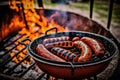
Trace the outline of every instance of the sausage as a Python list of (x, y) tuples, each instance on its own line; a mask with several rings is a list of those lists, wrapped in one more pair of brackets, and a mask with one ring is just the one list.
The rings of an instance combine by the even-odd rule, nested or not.
[(83, 37), (80, 39), (91, 47), (96, 56), (100, 57), (104, 55), (105, 53), (105, 49), (102, 43), (99, 41), (95, 39), (88, 37)]
[(81, 37), (74, 37), (72, 40), (73, 42), (81, 39), (79, 38)]
[(65, 41), (69, 41), (70, 40), (69, 36), (63, 36), (61, 37), (49, 38), (43, 40), (43, 44), (53, 43), (56, 42)]
[(83, 42), (79, 40), (80, 41), (75, 41), (74, 44), (79, 51), (80, 51), (80, 55), (78, 59), (78, 62), (85, 62), (90, 60), (92, 56), (92, 51), (90, 47), (86, 44)]
[(76, 62), (78, 60), (78, 56), (75, 54), (69, 51), (59, 47), (55, 47), (51, 49), (51, 52), (54, 52), (52, 53), (66, 60), (67, 61)]
[(43, 45), (48, 49), (50, 49), (56, 46), (57, 47), (68, 48), (72, 48), (74, 45), (72, 41), (65, 41), (61, 42), (56, 42)]
[(41, 44), (39, 44), (38, 46), (37, 44), (36, 51), (39, 55), (43, 57), (51, 60), (64, 62), (66, 61), (53, 54), (49, 51)]

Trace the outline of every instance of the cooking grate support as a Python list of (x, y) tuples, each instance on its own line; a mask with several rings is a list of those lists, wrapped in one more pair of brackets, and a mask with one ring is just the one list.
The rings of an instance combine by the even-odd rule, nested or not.
[[(23, 63), (24, 61), (29, 59), (30, 57), (28, 54), (20, 61), (11, 67), (10, 66), (9, 68), (5, 66), (7, 65), (11, 62), (14, 62), (11, 60), (22, 52), (23, 54), (24, 52), (23, 51), (25, 50), (27, 46), (26, 46), (20, 50), (17, 50), (14, 56), (13, 57), (9, 57), (11, 56), (9, 55), (11, 51), (14, 51), (12, 50), (16, 49), (16, 48), (19, 44), (20, 46), (21, 42), (20, 43), (16, 45), (14, 42), (23, 37), (25, 35), (18, 34), (17, 32), (17, 34), (13, 36), (10, 38), (9, 37), (1, 43), (5, 43), (2, 45), (0, 45), (0, 47), (2, 47), (2, 49), (0, 49), (1, 50), (4, 50), (4, 54), (0, 55), (0, 62), (1, 66), (0, 64), (1, 70), (0, 68), (0, 73), (2, 73), (6, 75), (20, 78), (22, 77), (23, 78), (30, 70), (35, 68), (36, 67), (37, 67), (34, 61), (30, 62), (31, 64), (26, 69), (19, 72), (17, 72), (21, 74), (17, 75), (14, 76), (13, 74), (15, 73), (15, 69)], [(50, 80), (50, 78), (51, 76), (42, 71), (41, 71), (39, 75), (40, 76), (37, 76), (36, 80)], [(95, 76), (88, 78), (86, 79), (91, 80), (97, 80), (96, 74)], [(6, 47), (8, 47), (14, 44), (14, 47), (6, 49)], [(29, 39), (28, 38), (27, 36), (24, 40), (22, 40), (24, 43), (24, 41)], [(58, 78), (54, 78), (56, 80), (60, 80)], [(23, 45), (25, 44), (22, 43), (22, 44)], [(6, 56), (7, 58), (8, 59), (5, 58)]]
[[(24, 36), (25, 35), (17, 34), (13, 36), (11, 34), (11, 37), (7, 37), (6, 40), (2, 40), (4, 41), (0, 42), (4, 44), (0, 45), (0, 48), (3, 48), (1, 49), (0, 50), (1, 50), (0, 53), (4, 53), (1, 55), (0, 56), (0, 62), (1, 66), (0, 64), (1, 69), (0, 67), (0, 72), (7, 75), (12, 76), (13, 73), (14, 75), (14, 70), (20, 65), (25, 61), (23, 60), (26, 60), (30, 58), (31, 57), (27, 54), (22, 60), (17, 63), (15, 63), (17, 64), (11, 67), (7, 70), (5, 69), (9, 67), (6, 67), (6, 65), (8, 65), (11, 61), (12, 63), (12, 59), (22, 52), (23, 53), (25, 52), (23, 52), (26, 48), (26, 46), (20, 50), (17, 51), (13, 57), (9, 57), (11, 56), (9, 55), (11, 51), (13, 51), (20, 43), (16, 45), (16, 44), (13, 43)], [(16, 77), (23, 77), (31, 68), (36, 67), (34, 60), (31, 65), (30, 63), (30, 66), (25, 70), (18, 76)], [(38, 77), (38, 79), (36, 80), (39, 80), (45, 76), (45, 74), (43, 71)], [(14, 44), (15, 46), (9, 49), (6, 49), (6, 47), (8, 47), (12, 45)], [(5, 58), (6, 56), (7, 58), (8, 59)], [(14, 41), (11, 41), (12, 40)], [(5, 51), (2, 51), (3, 50)]]

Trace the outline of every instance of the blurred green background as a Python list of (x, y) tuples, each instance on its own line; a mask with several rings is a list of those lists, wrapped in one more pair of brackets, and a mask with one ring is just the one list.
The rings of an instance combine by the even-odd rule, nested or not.
[[(58, 5), (62, 3), (62, 7), (69, 9), (75, 9), (83, 11), (88, 11), (89, 12), (90, 9), (90, 1), (88, 0), (43, 0), (43, 4), (45, 8), (52, 7), (50, 8), (54, 7), (53, 8), (58, 6)], [(107, 24), (108, 15), (109, 7), (109, 1), (111, 0), (94, 0), (93, 17), (95, 12), (97, 14), (96, 18), (100, 20), (102, 20), (100, 21), (106, 24)], [(120, 24), (120, 0), (114, 0), (113, 11), (112, 15), (112, 19), (111, 23), (112, 25), (116, 24)], [(88, 12), (88, 15), (90, 14)]]

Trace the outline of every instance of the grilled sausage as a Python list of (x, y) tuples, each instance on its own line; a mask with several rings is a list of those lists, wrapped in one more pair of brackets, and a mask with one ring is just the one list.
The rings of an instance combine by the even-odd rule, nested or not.
[(75, 54), (69, 51), (59, 47), (55, 47), (51, 49), (51, 53), (52, 52), (56, 55), (66, 60), (67, 61), (76, 62), (78, 60), (78, 56)]
[(43, 44), (53, 43), (56, 42), (65, 41), (69, 41), (70, 38), (67, 36), (62, 36), (62, 37), (50, 38), (45, 39), (43, 40)]
[(72, 40), (73, 42), (81, 39), (79, 38), (81, 37), (74, 37)]
[(46, 48), (49, 49), (50, 49), (56, 46), (57, 47), (68, 48), (72, 48), (74, 45), (72, 41), (64, 41), (62, 42), (57, 42), (46, 44), (45, 45)]
[(83, 42), (79, 40), (80, 41), (75, 41), (74, 43), (76, 47), (81, 53), (79, 59), (78, 57), (78, 62), (85, 62), (90, 60), (92, 56), (92, 51), (90, 47), (86, 44)]
[(95, 39), (88, 37), (83, 37), (80, 39), (91, 47), (96, 56), (100, 57), (104, 55), (105, 53), (105, 49), (102, 43), (99, 41)]
[(52, 60), (57, 61), (65, 62), (66, 61), (53, 54), (49, 51), (41, 44), (39, 44), (36, 48), (36, 52), (41, 56), (48, 59)]

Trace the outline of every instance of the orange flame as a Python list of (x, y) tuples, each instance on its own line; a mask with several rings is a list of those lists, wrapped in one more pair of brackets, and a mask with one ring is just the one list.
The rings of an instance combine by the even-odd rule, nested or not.
[[(36, 10), (35, 12), (34, 4), (34, 0), (22, 0), (22, 1), (24, 8), (25, 17), (27, 21), (28, 27), (29, 28), (28, 30), (25, 26), (24, 20), (20, 21), (18, 20), (19, 18), (17, 15), (16, 17), (11, 20), (13, 20), (11, 24), (9, 25), (12, 26), (22, 26), (22, 30), (19, 31), (19, 34), (23, 34), (25, 35), (14, 43), (17, 44), (18, 44), (18, 42), (27, 37), (29, 37), (30, 40), (34, 40), (36, 38), (41, 37), (39, 36), (44, 35), (45, 31), (49, 29), (54, 27), (58, 28), (58, 32), (62, 32), (66, 30), (65, 29), (54, 21), (52, 18), (52, 20), (48, 20), (45, 16), (43, 16), (44, 11), (43, 9), (39, 10), (41, 11), (41, 14), (37, 14)], [(23, 59), (27, 55), (27, 51), (26, 50), (22, 50), (24, 51), (20, 53), (17, 57), (13, 58), (13, 62), (14, 61), (17, 63)], [(10, 0), (10, 8), (15, 10), (17, 11), (19, 10), (17, 6), (17, 4), (20, 3), (14, 0), (11, 2)], [(19, 44), (16, 48), (18, 49), (16, 50), (20, 50), (24, 48), (26, 46), (20, 45)], [(12, 57), (16, 54), (13, 52), (11, 52), (10, 55)], [(24, 63), (29, 64), (30, 64), (28, 60), (27, 62), (25, 59)], [(25, 44), (29, 44), (29, 41), (28, 41), (26, 42), (25, 43)], [(31, 57), (30, 60), (32, 60)], [(53, 33), (52, 31), (51, 33)]]

